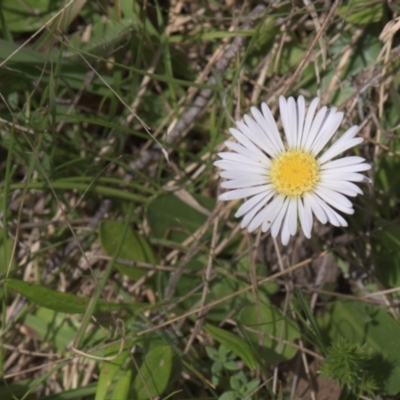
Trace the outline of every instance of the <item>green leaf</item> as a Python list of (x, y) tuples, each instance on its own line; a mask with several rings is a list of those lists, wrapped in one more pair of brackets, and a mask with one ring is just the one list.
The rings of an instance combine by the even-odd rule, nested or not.
[(371, 372), (377, 383), (382, 386), (382, 392), (390, 395), (394, 395), (400, 393), (400, 324), (396, 321), (385, 311), (379, 307), (360, 303), (341, 301), (337, 301), (331, 310), (328, 326), (328, 335), (334, 341), (342, 337), (346, 338), (350, 343), (358, 343), (365, 346), (370, 353), (372, 361), (370, 367)]
[[(159, 196), (150, 202), (147, 209), (147, 219), (152, 232), (156, 238), (170, 239), (177, 242), (181, 242), (187, 238), (189, 234), (194, 232), (207, 221), (207, 216), (194, 209), (179, 199), (174, 194), (168, 193)], [(214, 203), (210, 205), (210, 200), (196, 195), (196, 200), (203, 204), (208, 201), (207, 205), (212, 207)]]
[(3, 9), (4, 18), (7, 22), (8, 29), (13, 32), (31, 32), (41, 28), (45, 24), (52, 14), (47, 12), (49, 11), (50, 0), (25, 0), (22, 2), (11, 0), (2, 0), (1, 5)]
[(173, 362), (173, 354), (170, 346), (158, 346), (148, 352), (133, 383), (134, 399), (139, 400), (146, 400), (161, 395), (167, 387), (171, 374)]
[[(86, 386), (75, 389), (69, 390), (64, 390), (59, 393), (51, 394), (48, 396), (41, 396), (40, 400), (74, 400), (84, 398), (92, 398), (96, 391), (96, 381)], [(9, 397), (3, 397), (0, 390), (0, 398), (3, 400), (14, 400), (18, 397), (7, 398)], [(29, 390), (27, 389), (17, 398), (23, 398), (23, 395)], [(14, 396), (18, 396), (15, 393)], [(9, 387), (10, 385), (6, 385)]]
[[(120, 253), (118, 254), (118, 258), (125, 259), (129, 261), (147, 262), (153, 264), (156, 262), (151, 248), (146, 239), (130, 229), (126, 232), (125, 237), (122, 236), (123, 230), (123, 224), (118, 221), (103, 221), (100, 226), (100, 239), (102, 247), (105, 253), (110, 256), (114, 256), (119, 242), (124, 240)], [(120, 272), (128, 276), (132, 279), (137, 280), (146, 274), (148, 270), (141, 268), (122, 264), (117, 262), (115, 266)]]
[(374, 233), (372, 243), (372, 258), (376, 267), (376, 274), (380, 282), (386, 287), (396, 287), (400, 286), (400, 230), (396, 225), (383, 227), (381, 231)]
[[(116, 343), (108, 347), (105, 353), (105, 357), (115, 356), (115, 358), (109, 361), (104, 361), (101, 366), (100, 371), (96, 393), (95, 400), (103, 400), (105, 399), (113, 381), (118, 372), (121, 370), (125, 362), (129, 355), (129, 351), (124, 349), (118, 354), (120, 350), (120, 344)], [(120, 379), (117, 385), (114, 390), (112, 398), (123, 400), (127, 399), (127, 397), (129, 390), (129, 385), (128, 387), (128, 391), (126, 391), (126, 385), (121, 386)], [(126, 368), (121, 378), (119, 379), (125, 378), (125, 373), (128, 372), (132, 373), (132, 370)], [(120, 393), (116, 397), (115, 389)], [(123, 397), (122, 393), (126, 393), (125, 397)]]
[(396, 226), (388, 226), (379, 231), (375, 233), (374, 234), (374, 238), (378, 238), (388, 250), (392, 250), (399, 251), (400, 249), (400, 228)]
[(346, 22), (350, 23), (363, 25), (372, 23), (380, 21), (383, 17), (383, 3), (369, 0), (351, 0), (345, 5), (340, 6), (337, 11), (337, 15), (345, 19)]
[[(357, 76), (376, 60), (379, 55), (382, 48), (382, 44), (378, 38), (381, 29), (376, 25), (370, 26), (364, 30), (355, 43), (350, 46), (351, 52), (349, 59), (344, 68), (339, 68), (343, 52), (349, 48), (349, 44), (357, 31), (357, 27), (353, 25), (347, 31), (341, 32), (340, 37), (331, 45), (329, 50), (332, 58), (332, 63), (330, 63), (322, 79), (323, 84), (328, 86), (334, 77), (340, 78), (342, 84), (337, 87), (331, 99), (332, 103), (338, 105), (347, 100), (353, 95), (353, 88), (351, 82), (352, 78)], [(316, 83), (315, 90), (320, 86)], [(305, 81), (302, 87), (304, 87)]]
[(289, 345), (280, 343), (279, 338), (289, 342), (293, 342), (300, 337), (300, 332), (298, 326), (291, 320), (283, 316), (281, 312), (273, 306), (260, 303), (259, 308), (255, 305), (251, 305), (243, 307), (239, 315), (239, 320), (247, 329), (248, 337), (255, 346), (259, 346), (260, 337), (264, 334), (263, 344), (260, 355), (265, 361), (269, 365), (279, 362), (291, 359), (297, 352), (296, 348)]
[(203, 325), (204, 330), (210, 334), (214, 339), (236, 354), (252, 371), (257, 367), (257, 361), (252, 352), (252, 349), (246, 341), (232, 333), (208, 323)]
[(117, 382), (111, 398), (114, 399), (122, 400), (126, 400), (130, 399), (129, 394), (132, 381), (133, 374), (134, 372), (132, 368), (128, 369), (128, 368), (123, 371), (123, 372), (121, 376)]
[(84, 43), (78, 38), (72, 38), (71, 43), (72, 51), (64, 52), (63, 57), (70, 61), (79, 62), (83, 62), (81, 57), (79, 55), (81, 51), (85, 53), (87, 58), (89, 54), (95, 56), (102, 56), (110, 51), (110, 49), (115, 49), (121, 42), (126, 40), (130, 37), (133, 26), (133, 21), (129, 19), (122, 19), (117, 21), (111, 20), (105, 20), (99, 17), (93, 25), (92, 28), (92, 33), (88, 43)]
[[(36, 310), (35, 314), (27, 314), (23, 321), (24, 323), (29, 329), (34, 331), (34, 336), (38, 341), (54, 347), (60, 352), (65, 351), (66, 347), (72, 343), (77, 333), (80, 323), (79, 319), (67, 314), (57, 312), (44, 308), (40, 308)], [(85, 342), (85, 345), (93, 347), (95, 342), (97, 344), (104, 339), (104, 331), (100, 329), (95, 329), (90, 332), (88, 336), (89, 339)], [(103, 350), (100, 354), (97, 353), (94, 355), (103, 356)]]
[[(91, 298), (81, 297), (68, 293), (59, 292), (42, 286), (15, 279), (8, 279), (4, 282), (6, 287), (24, 296), (34, 303), (42, 307), (55, 311), (73, 314), (82, 314), (85, 312)], [(96, 312), (107, 312), (111, 310), (130, 310), (139, 311), (147, 307), (146, 305), (135, 303), (108, 303), (102, 300), (97, 303)]]
[(12, 271), (15, 267), (16, 265), (14, 257), (11, 261), (11, 265), (10, 262), (10, 258), (11, 258), (14, 245), (14, 241), (10, 238), (6, 238), (4, 241), (4, 231), (0, 229), (0, 274), (5, 275), (6, 275), (9, 266), (10, 264), (10, 268), (9, 271)]

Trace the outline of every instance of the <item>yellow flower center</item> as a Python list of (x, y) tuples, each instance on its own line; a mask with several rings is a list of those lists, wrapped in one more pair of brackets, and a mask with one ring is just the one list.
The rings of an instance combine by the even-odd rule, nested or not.
[(286, 196), (297, 197), (313, 190), (319, 178), (319, 166), (316, 159), (310, 154), (301, 150), (290, 150), (282, 154), (272, 161), (270, 176), (271, 182), (278, 193)]

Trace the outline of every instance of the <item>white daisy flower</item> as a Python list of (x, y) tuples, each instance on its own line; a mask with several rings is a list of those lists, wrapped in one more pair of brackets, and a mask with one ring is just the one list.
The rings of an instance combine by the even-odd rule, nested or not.
[(339, 127), (343, 118), (343, 113), (334, 108), (323, 107), (315, 114), (319, 101), (318, 97), (312, 101), (306, 114), (305, 100), (301, 95), (296, 102), (292, 96), (287, 101), (282, 95), (279, 100), (280, 113), (286, 141), (282, 140), (270, 109), (264, 102), (261, 106), (262, 113), (255, 107), (251, 108), (252, 117), (245, 115), (244, 122), (236, 121), (237, 129), (231, 127), (230, 131), (239, 143), (227, 141), (225, 146), (234, 151), (218, 153), (222, 160), (216, 161), (215, 165), (224, 170), (219, 175), (226, 180), (220, 186), (231, 190), (219, 196), (219, 200), (230, 200), (248, 198), (237, 211), (235, 217), (243, 217), (241, 226), (251, 232), (260, 227), (264, 233), (271, 228), (271, 236), (276, 237), (280, 230), (282, 243), (286, 245), (292, 235), (296, 234), (298, 218), (306, 238), (310, 238), (313, 222), (313, 213), (323, 225), (328, 221), (335, 226), (347, 226), (347, 222), (336, 210), (349, 214), (354, 214), (352, 203), (346, 196), (355, 196), (362, 193), (361, 189), (352, 182), (371, 182), (360, 172), (370, 169), (364, 158), (353, 156), (331, 160), (342, 152), (359, 144), (364, 139), (355, 137), (359, 126), (354, 126), (349, 129), (326, 150), (322, 151)]

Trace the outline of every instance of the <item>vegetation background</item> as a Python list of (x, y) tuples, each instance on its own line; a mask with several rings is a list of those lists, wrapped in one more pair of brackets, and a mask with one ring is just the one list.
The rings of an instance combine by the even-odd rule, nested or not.
[[(0, 399), (11, 399), (222, 399), (393, 399), (400, 395), (400, 233), (399, 216), (400, 176), (399, 5), (397, 1), (363, 0), (190, 1), (80, 0), (1, 0), (0, 5), (0, 129), (1, 219), (0, 242), (1, 306)], [(340, 229), (315, 223), (312, 240), (306, 240), (301, 232), (284, 248), (267, 234), (251, 235), (241, 229), (233, 215), (239, 203), (218, 203), (219, 173), (213, 165), (231, 126), (253, 105), (266, 101), (277, 116), (277, 98), (281, 95), (305, 95), (307, 103), (318, 94), (322, 103), (346, 111), (340, 132), (358, 123), (364, 142), (355, 152), (371, 162), (373, 184), (363, 186), (364, 195), (355, 200), (356, 215), (348, 217), (349, 228)]]

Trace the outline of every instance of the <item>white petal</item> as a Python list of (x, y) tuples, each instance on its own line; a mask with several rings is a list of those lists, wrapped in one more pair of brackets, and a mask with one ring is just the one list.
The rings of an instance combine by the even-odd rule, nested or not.
[(339, 127), (342, 121), (344, 113), (340, 112), (331, 114), (322, 128), (320, 134), (314, 143), (312, 150), (314, 154), (318, 154), (325, 146), (332, 137)]
[(328, 180), (319, 182), (318, 187), (322, 187), (336, 191), (345, 195), (353, 197), (357, 196), (357, 194), (363, 194), (362, 190), (356, 185), (350, 182), (344, 181), (333, 181), (326, 179)]
[(270, 131), (265, 132), (267, 133), (267, 134), (275, 144), (277, 148), (281, 151), (284, 151), (285, 149), (275, 121), (271, 112), (268, 106), (264, 103), (262, 103), (261, 108), (262, 108), (262, 112), (264, 117), (267, 122), (267, 126)]
[(225, 144), (228, 148), (235, 151), (239, 154), (250, 159), (250, 160), (254, 160), (265, 165), (269, 166), (271, 162), (269, 158), (267, 156), (260, 152), (259, 154), (254, 153), (240, 144), (234, 142), (226, 141)]
[(253, 196), (260, 193), (268, 191), (271, 189), (271, 185), (263, 185), (261, 186), (254, 187), (248, 188), (243, 188), (234, 190), (221, 194), (218, 199), (222, 201), (241, 199), (242, 198)]
[(315, 198), (316, 200), (323, 209), (327, 216), (330, 223), (335, 226), (347, 226), (347, 223), (341, 215), (339, 214), (327, 204), (316, 196)]
[(337, 219), (335, 214), (337, 214), (323, 201), (317, 197), (316, 196), (316, 200), (323, 209), (327, 216), (329, 222), (333, 225), (338, 227), (340, 224), (339, 220)]
[(248, 227), (248, 231), (251, 232), (255, 230), (261, 226), (264, 222), (269, 214), (272, 206), (272, 209), (277, 200), (278, 199), (276, 198), (281, 196), (277, 196), (262, 210), (254, 217)]
[(315, 98), (311, 103), (308, 109), (302, 136), (301, 143), (300, 147), (304, 148), (309, 134), (314, 117), (315, 113), (317, 107), (319, 102), (319, 98)]
[(258, 185), (262, 185), (266, 183), (266, 182), (265, 178), (261, 177), (253, 177), (255, 178), (242, 179), (238, 179), (226, 181), (221, 183), (221, 187), (223, 188), (230, 189), (236, 189), (249, 187)]
[(222, 169), (232, 171), (237, 171), (246, 172), (250, 174), (262, 174), (268, 171), (265, 167), (259, 166), (257, 167), (243, 164), (235, 162), (222, 160), (214, 161), (214, 165)]
[(278, 233), (281, 228), (282, 222), (287, 210), (289, 202), (290, 201), (287, 197), (283, 202), (283, 203), (271, 227), (271, 233), (272, 237), (277, 237)]
[(355, 156), (348, 156), (350, 157), (346, 157), (334, 160), (326, 163), (321, 166), (321, 170), (332, 169), (343, 167), (356, 164), (359, 164), (365, 161), (365, 159), (361, 157)]
[(281, 234), (281, 239), (282, 245), (286, 246), (289, 242), (290, 238), (290, 233), (285, 223), (282, 227)]
[(304, 195), (304, 200), (306, 204), (307, 202), (312, 211), (318, 220), (323, 224), (325, 224), (328, 220), (326, 214), (322, 208), (316, 200), (317, 196), (313, 194), (308, 193)]
[(269, 177), (268, 171), (265, 170), (262, 174), (250, 174), (246, 171), (221, 171), (220, 173), (220, 177), (226, 179), (242, 179), (247, 180), (245, 179), (263, 178), (266, 183), (269, 180), (268, 175)]
[[(272, 123), (268, 123), (267, 121), (261, 113), (255, 106), (250, 109), (255, 120), (253, 123), (247, 121), (250, 129), (254, 130), (259, 140), (258, 142), (260, 147), (271, 156), (274, 157), (281, 151), (274, 139), (274, 136), (279, 134), (275, 121), (272, 118)], [(261, 145), (265, 142), (264, 146)]]
[(301, 146), (301, 142), (303, 134), (303, 130), (305, 121), (305, 101), (303, 96), (299, 96), (297, 102), (297, 119), (298, 117), (297, 124), (297, 137), (296, 146), (299, 148)]
[[(248, 211), (243, 218), (241, 224), (239, 225), (243, 228), (246, 228), (252, 220), (257, 218), (256, 214), (267, 204), (270, 198), (273, 194), (273, 192), (272, 192), (268, 194), (268, 196), (260, 200), (259, 201), (256, 205), (253, 205), (253, 208)], [(253, 232), (248, 228), (246, 229), (250, 232)]]
[(361, 174), (357, 173), (346, 173), (344, 176), (343, 173), (332, 173), (326, 176), (324, 172), (322, 173), (321, 174), (321, 181), (330, 181), (339, 180), (337, 181), (343, 180), (355, 182), (362, 182), (371, 183), (370, 179)]
[(268, 167), (269, 165), (265, 160), (261, 160), (257, 161), (254, 159), (250, 159), (240, 154), (238, 154), (230, 152), (222, 152), (217, 154), (224, 160), (230, 161), (241, 164), (249, 165), (257, 167)]
[(289, 129), (291, 133), (291, 141), (290, 145), (291, 147), (295, 147), (297, 143), (298, 131), (298, 123), (297, 106), (296, 102), (292, 96), (288, 100), (287, 104), (289, 121)]
[[(243, 134), (247, 136), (251, 141), (259, 146), (260, 143), (263, 143), (263, 141), (260, 141), (256, 134), (254, 134), (253, 130), (248, 127), (247, 125), (242, 122), (238, 121), (236, 121), (236, 124), (239, 129), (243, 132)], [(267, 157), (266, 154), (265, 157)]]
[(322, 202), (321, 205), (326, 213), (329, 221), (332, 225), (339, 227), (341, 225), (339, 221), (336, 217), (335, 213), (333, 212), (332, 208), (328, 207), (327, 208), (327, 204)]
[[(293, 147), (294, 142), (293, 133), (293, 128), (292, 123), (293, 118), (291, 118), (290, 114), (289, 105), (285, 98), (286, 97), (280, 96), (279, 99), (279, 105), (281, 120), (285, 135), (287, 143), (289, 147)], [(294, 101), (292, 97), (292, 101)]]
[(321, 198), (322, 196), (320, 195), (323, 195), (331, 198), (332, 200), (333, 201), (342, 205), (345, 207), (352, 208), (352, 203), (349, 199), (342, 195), (330, 189), (317, 187), (315, 191)]
[(238, 130), (234, 128), (230, 128), (229, 130), (230, 132), (238, 141), (240, 143), (246, 148), (261, 157), (266, 157), (264, 153), (257, 147), (253, 144), (253, 142), (242, 133)]
[(358, 126), (354, 126), (349, 129), (334, 143), (332, 145), (320, 158), (319, 161), (322, 164), (348, 149), (362, 142), (364, 140), (361, 138), (354, 138), (354, 137), (358, 131), (359, 127)]
[(272, 189), (268, 190), (261, 193), (260, 193), (252, 197), (241, 205), (235, 215), (237, 218), (241, 217), (253, 209), (258, 204), (263, 200), (270, 198), (270, 195), (272, 191)]
[(300, 196), (297, 200), (298, 212), (300, 221), (304, 234), (307, 238), (311, 238), (311, 234), (313, 218), (312, 215), (311, 208), (308, 201), (304, 198), (304, 206)]
[(307, 137), (304, 145), (304, 149), (308, 151), (311, 150), (312, 146), (313, 143), (319, 133), (322, 126), (324, 122), (328, 115), (329, 111), (326, 106), (323, 106), (318, 112), (313, 122), (310, 130)]
[(290, 198), (289, 201), (288, 208), (284, 222), (284, 227), (287, 227), (288, 231), (291, 235), (295, 235), (297, 228), (297, 200), (294, 198)]
[(269, 229), (276, 218), (282, 206), (284, 200), (284, 196), (277, 195), (272, 201), (266, 208), (264, 213), (263, 214), (262, 232), (266, 232)]
[(321, 188), (316, 188), (315, 193), (327, 203), (331, 205), (335, 208), (345, 213), (353, 215), (354, 211), (352, 207), (352, 203), (344, 196), (337, 192), (335, 192), (329, 189)]
[[(248, 225), (249, 225), (250, 221), (258, 220), (258, 215), (263, 211), (259, 211), (264, 207), (268, 207), (266, 205), (270, 199), (273, 194), (274, 193), (270, 193), (268, 196), (263, 199), (256, 205), (244, 216), (241, 224), (239, 225), (243, 228), (244, 228)], [(250, 232), (252, 232), (249, 227), (246, 229)], [(262, 219), (260, 223), (257, 227), (261, 225), (262, 221)]]
[(357, 164), (339, 168), (324, 170), (324, 176), (328, 176), (333, 173), (339, 173), (344, 174), (344, 176), (348, 173), (365, 171), (370, 169), (372, 167), (368, 164), (364, 163), (362, 164)]
[(365, 176), (361, 175), (363, 179), (362, 178), (361, 182), (366, 183), (372, 183), (372, 180), (369, 178)]
[[(268, 134), (264, 131), (263, 126), (260, 126), (257, 122), (247, 115), (245, 114), (244, 119), (249, 129), (253, 134), (254, 138), (257, 140), (255, 144), (264, 150), (268, 154), (273, 157), (278, 153), (278, 149), (275, 149), (275, 145)], [(265, 120), (260, 113), (261, 117), (264, 122), (264, 128), (268, 128)]]

